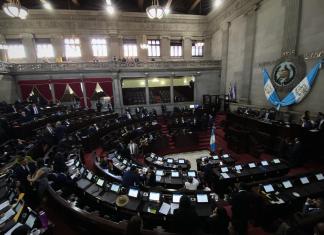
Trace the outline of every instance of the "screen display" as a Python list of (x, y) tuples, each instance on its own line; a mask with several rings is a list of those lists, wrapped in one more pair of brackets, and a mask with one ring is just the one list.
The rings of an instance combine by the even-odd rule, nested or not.
[(254, 163), (250, 163), (248, 164), (250, 168), (255, 168), (256, 166), (256, 164)]
[(89, 172), (86, 177), (88, 180), (91, 180), (93, 176), (94, 175), (90, 172)]
[(180, 194), (173, 194), (172, 198), (172, 202), (175, 203), (179, 203), (180, 202), (180, 198), (183, 196)]
[(306, 177), (301, 177), (300, 180), (302, 184), (308, 184), (309, 182), (308, 178)]
[(130, 188), (128, 194), (128, 196), (132, 197), (137, 198), (139, 191), (138, 189), (134, 189)]
[(184, 164), (185, 162), (185, 160), (184, 159), (180, 159), (178, 160), (179, 164)]
[(173, 163), (173, 159), (167, 159), (167, 163), (171, 163), (169, 164)]
[(191, 109), (194, 109), (195, 107), (195, 105), (189, 105), (190, 110)]
[(262, 186), (264, 187), (265, 192), (270, 193), (268, 192), (273, 192), (274, 190), (273, 186), (270, 184)]
[(207, 194), (197, 194), (197, 202), (200, 203), (207, 203), (208, 202), (208, 198)]
[(16, 205), (14, 209), (15, 212), (19, 212), (20, 210), (21, 208), (22, 210), (23, 204), (20, 200)]
[(32, 229), (34, 226), (36, 220), (36, 216), (32, 214), (30, 214), (27, 219), (25, 223), (28, 227)]
[(212, 157), (214, 160), (218, 160), (220, 158), (216, 155)]
[(157, 176), (163, 176), (164, 175), (164, 171), (162, 170), (157, 170), (156, 173)]
[(118, 192), (120, 188), (120, 186), (116, 184), (112, 184), (110, 190), (114, 192)]
[(127, 164), (127, 160), (125, 160), (127, 159), (123, 160), (123, 164), (127, 165), (125, 164)]
[(98, 179), (97, 184), (98, 186), (102, 187), (104, 183), (104, 180), (102, 179)]
[(79, 172), (80, 172), (81, 176), (84, 172), (86, 170), (82, 167)]
[(171, 173), (171, 177), (179, 177), (179, 172), (175, 171), (172, 171)]
[(242, 170), (242, 166), (240, 165), (236, 165), (235, 168), (237, 171), (241, 171)]
[(80, 164), (80, 162), (78, 160), (75, 165), (77, 168)]
[(225, 154), (221, 157), (225, 158), (229, 158), (229, 155), (227, 154)]
[(261, 164), (264, 166), (268, 166), (269, 165), (267, 161), (261, 161)]
[(188, 176), (191, 177), (196, 177), (196, 172), (194, 171), (188, 171)]
[(158, 161), (162, 161), (164, 159), (162, 157), (158, 157)]
[(283, 181), (282, 183), (285, 189), (286, 188), (287, 189), (288, 188), (292, 188), (292, 185), (290, 181), (288, 179), (287, 181)]
[(152, 201), (159, 201), (160, 199), (160, 193), (154, 192), (150, 192), (149, 196), (149, 200)]
[(223, 173), (228, 172), (228, 168), (226, 167), (222, 167), (221, 170)]
[(281, 162), (280, 161), (279, 159), (274, 159), (273, 162), (277, 164)]
[(316, 174), (316, 176), (317, 180), (321, 181), (322, 179), (323, 181), (324, 177), (322, 173), (318, 173), (320, 174)]

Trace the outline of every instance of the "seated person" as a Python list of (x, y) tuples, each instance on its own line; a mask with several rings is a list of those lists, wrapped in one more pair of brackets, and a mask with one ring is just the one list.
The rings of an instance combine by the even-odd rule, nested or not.
[(122, 179), (122, 185), (125, 187), (129, 187), (136, 186), (140, 185), (141, 181), (141, 178), (136, 167), (137, 166), (131, 166), (130, 170), (127, 171), (123, 174)]
[(216, 207), (213, 211), (209, 218), (208, 217), (209, 232), (214, 234), (221, 235), (225, 235), (229, 234), (229, 230), (228, 230), (230, 219), (225, 208), (221, 207)]
[(148, 169), (147, 173), (146, 174), (146, 179), (145, 183), (147, 187), (148, 186), (152, 187), (156, 186), (156, 175), (154, 171), (154, 167), (152, 166), (151, 165)]
[(324, 198), (318, 198), (314, 199), (308, 198), (307, 199), (304, 205), (303, 212), (305, 214), (309, 214), (317, 212), (322, 212), (324, 208)]
[(185, 189), (188, 190), (194, 191), (197, 190), (199, 183), (199, 182), (196, 178), (192, 177), (189, 177), (187, 182), (185, 182)]
[(310, 130), (314, 128), (314, 124), (312, 120), (310, 118), (309, 111), (305, 111), (305, 112), (301, 119), (302, 123), (302, 125), (301, 123), (302, 127), (308, 130)]

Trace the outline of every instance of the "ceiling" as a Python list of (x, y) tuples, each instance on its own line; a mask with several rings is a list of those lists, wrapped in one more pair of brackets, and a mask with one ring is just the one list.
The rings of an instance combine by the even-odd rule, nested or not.
[[(170, 8), (172, 13), (179, 14), (184, 14), (207, 15), (212, 9), (214, 0), (159, 0), (160, 6), (166, 6), (166, 4), (170, 4)], [(55, 9), (62, 9), (85, 10), (103, 10), (105, 5), (105, 0), (46, 0), (50, 2)], [(119, 11), (130, 12), (145, 12), (146, 7), (150, 6), (152, 4), (152, 0), (111, 0), (113, 4)], [(42, 7), (40, 0), (20, 0), (22, 5), (30, 9), (41, 9)], [(0, 0), (0, 6), (7, 1), (5, 0)]]

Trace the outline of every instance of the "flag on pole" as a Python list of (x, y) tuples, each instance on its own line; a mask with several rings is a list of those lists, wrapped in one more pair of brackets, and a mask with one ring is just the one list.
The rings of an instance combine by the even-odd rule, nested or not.
[(215, 127), (213, 126), (212, 128), (210, 140), (210, 151), (211, 153), (215, 153), (216, 151), (216, 146), (215, 131)]

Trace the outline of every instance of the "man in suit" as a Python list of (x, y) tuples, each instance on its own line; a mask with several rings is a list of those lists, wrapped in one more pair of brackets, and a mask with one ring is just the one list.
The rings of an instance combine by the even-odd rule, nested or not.
[(134, 143), (131, 139), (128, 145), (128, 149), (130, 153), (131, 158), (132, 157), (136, 157), (138, 154), (138, 146), (135, 142)]
[(31, 114), (34, 116), (38, 116), (40, 114), (40, 110), (38, 108), (35, 103), (33, 103), (31, 108), (30, 111), (31, 109)]
[(44, 131), (44, 140), (45, 144), (49, 145), (50, 146), (54, 144), (55, 142), (55, 132), (51, 124), (49, 123), (48, 122)]
[(56, 140), (56, 142), (58, 142), (65, 136), (66, 126), (62, 125), (63, 124), (59, 121), (57, 121), (56, 124), (54, 133)]
[(14, 176), (19, 185), (22, 192), (28, 192), (30, 188), (30, 185), (27, 179), (27, 176), (32, 174), (36, 171), (36, 167), (35, 164), (29, 163), (28, 162), (27, 158), (22, 154), (18, 156), (17, 160), (18, 164), (14, 167)]
[(248, 226), (248, 222), (250, 218), (251, 205), (252, 201), (251, 194), (247, 191), (247, 187), (245, 183), (240, 183), (239, 186), (238, 191), (237, 193), (233, 195), (231, 203), (232, 207), (232, 224), (236, 234), (243, 235), (247, 234)]
[(132, 166), (129, 170), (124, 173), (122, 177), (122, 185), (125, 187), (131, 187), (140, 185), (141, 181), (141, 178), (139, 174), (138, 173), (136, 166)]
[(31, 121), (31, 117), (24, 111), (23, 111), (19, 114), (21, 115), (19, 119), (19, 122), (22, 123), (28, 122)]

